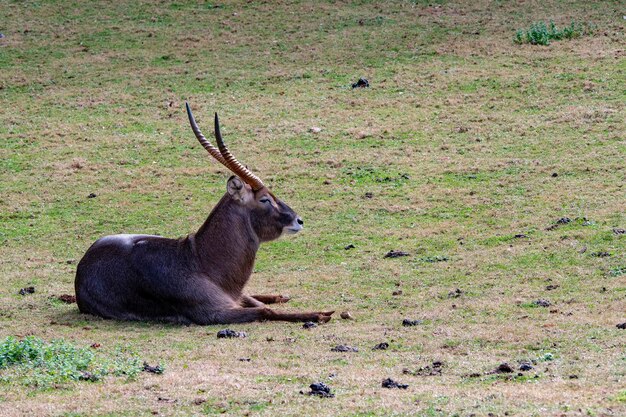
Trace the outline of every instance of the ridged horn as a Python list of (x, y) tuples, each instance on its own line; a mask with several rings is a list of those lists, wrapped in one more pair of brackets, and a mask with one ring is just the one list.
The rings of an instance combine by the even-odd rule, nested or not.
[(191, 127), (196, 137), (202, 146), (216, 159), (225, 166), (230, 169), (230, 168), (218, 149), (211, 144), (204, 136), (201, 132), (198, 126), (192, 113), (188, 102), (185, 102), (186, 109)]
[(262, 180), (243, 165), (233, 156), (225, 145), (222, 138), (219, 125), (219, 119), (217, 113), (215, 113), (215, 134), (218, 147), (230, 170), (251, 186), (254, 191), (258, 190), (264, 187)]

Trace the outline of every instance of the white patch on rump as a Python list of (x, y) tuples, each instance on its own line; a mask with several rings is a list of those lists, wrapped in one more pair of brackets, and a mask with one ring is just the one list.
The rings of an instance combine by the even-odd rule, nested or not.
[(129, 234), (118, 234), (116, 235), (111, 235), (103, 237), (97, 240), (94, 244), (99, 246), (101, 245), (116, 244), (123, 246), (128, 246), (132, 245), (134, 241), (138, 238), (153, 237), (161, 237), (156, 235)]

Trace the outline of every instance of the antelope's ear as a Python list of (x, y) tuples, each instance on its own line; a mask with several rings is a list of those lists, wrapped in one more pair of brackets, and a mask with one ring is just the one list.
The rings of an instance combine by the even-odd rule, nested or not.
[(227, 191), (230, 196), (235, 200), (244, 203), (246, 203), (254, 199), (254, 194), (250, 186), (242, 181), (241, 179), (236, 176), (231, 176), (227, 183)]

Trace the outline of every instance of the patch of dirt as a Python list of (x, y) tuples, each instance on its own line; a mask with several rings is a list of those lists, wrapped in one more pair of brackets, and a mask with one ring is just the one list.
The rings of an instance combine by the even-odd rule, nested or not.
[(388, 388), (390, 389), (395, 388), (402, 389), (406, 389), (408, 388), (408, 384), (404, 384), (397, 382), (390, 378), (385, 378), (387, 379), (383, 380), (381, 386), (384, 388)]

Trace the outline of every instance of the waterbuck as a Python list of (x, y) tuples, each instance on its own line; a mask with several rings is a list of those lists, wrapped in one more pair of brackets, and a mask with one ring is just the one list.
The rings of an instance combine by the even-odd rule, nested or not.
[(305, 321), (328, 322), (334, 312), (283, 312), (270, 309), (265, 304), (286, 302), (288, 298), (277, 295), (245, 295), (243, 290), (252, 272), (257, 251), (261, 243), (276, 239), (282, 235), (297, 233), (302, 229), (303, 221), (291, 208), (272, 194), (264, 185), (261, 179), (236, 160), (224, 144), (221, 136), (217, 114), (215, 114), (215, 135), (218, 147), (214, 147), (203, 135), (197, 125), (188, 104), (186, 104), (187, 114), (194, 134), (203, 147), (218, 161), (235, 174), (227, 181), (227, 190), (198, 231), (180, 239), (172, 239), (151, 235), (114, 235), (101, 238), (90, 247), (78, 264), (75, 282), (76, 299), (80, 311), (110, 319), (129, 320), (151, 320), (180, 323), (211, 324), (239, 323), (261, 320)]

